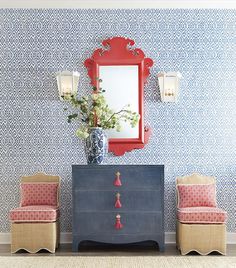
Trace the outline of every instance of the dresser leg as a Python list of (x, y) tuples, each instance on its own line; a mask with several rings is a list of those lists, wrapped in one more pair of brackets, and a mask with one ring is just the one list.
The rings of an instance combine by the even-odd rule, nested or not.
[(154, 241), (158, 244), (159, 250), (160, 252), (164, 252), (165, 250), (165, 244), (164, 239), (160, 238), (158, 239), (157, 239)]
[(165, 250), (165, 245), (162, 243), (158, 243), (159, 247), (159, 251), (162, 252), (166, 251)]
[(78, 252), (78, 248), (80, 241), (76, 240), (73, 239), (72, 247), (72, 251), (74, 252)]

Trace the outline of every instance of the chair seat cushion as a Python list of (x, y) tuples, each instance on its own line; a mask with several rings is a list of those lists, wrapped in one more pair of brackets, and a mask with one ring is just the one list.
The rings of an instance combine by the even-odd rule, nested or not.
[(10, 220), (13, 222), (55, 222), (59, 217), (59, 208), (55, 206), (51, 206), (39, 205), (37, 206), (31, 206), (19, 207), (10, 211)]
[(188, 207), (186, 208), (179, 208), (177, 211), (177, 219), (182, 223), (219, 223), (225, 223), (227, 219), (227, 212), (219, 208), (215, 207)]

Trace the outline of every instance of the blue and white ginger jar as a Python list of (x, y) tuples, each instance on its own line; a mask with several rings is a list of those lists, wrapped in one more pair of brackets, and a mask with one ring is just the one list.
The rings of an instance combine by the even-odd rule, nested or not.
[(108, 140), (106, 134), (102, 128), (98, 127), (91, 127), (89, 130), (89, 135), (87, 139), (85, 140), (86, 146), (85, 151), (86, 149), (87, 163), (90, 164), (101, 164), (103, 161), (108, 151)]

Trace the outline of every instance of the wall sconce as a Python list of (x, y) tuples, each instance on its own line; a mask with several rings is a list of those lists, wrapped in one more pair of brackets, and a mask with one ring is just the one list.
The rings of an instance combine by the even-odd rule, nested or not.
[(62, 71), (56, 73), (57, 84), (59, 93), (60, 100), (63, 100), (63, 96), (68, 96), (75, 95), (77, 94), (79, 78), (80, 77), (80, 73), (73, 71), (72, 72), (68, 71)]
[(179, 81), (182, 77), (181, 73), (177, 72), (160, 72), (162, 73), (158, 73), (159, 87), (160, 88), (161, 100), (163, 102), (177, 102), (177, 100), (179, 89)]

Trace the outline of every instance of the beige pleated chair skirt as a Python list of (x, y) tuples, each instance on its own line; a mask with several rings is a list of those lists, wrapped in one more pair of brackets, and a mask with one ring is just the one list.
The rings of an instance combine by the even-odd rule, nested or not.
[(55, 253), (55, 249), (59, 246), (59, 238), (60, 234), (59, 221), (51, 223), (12, 223), (11, 228), (11, 253), (14, 253), (21, 249), (25, 249), (27, 251), (31, 253), (35, 253), (42, 249), (45, 249), (52, 253)]
[(184, 224), (177, 221), (176, 244), (182, 255), (185, 255), (192, 251), (195, 251), (202, 255), (206, 255), (212, 252), (212, 251), (216, 251), (226, 256), (226, 228), (225, 224)]

